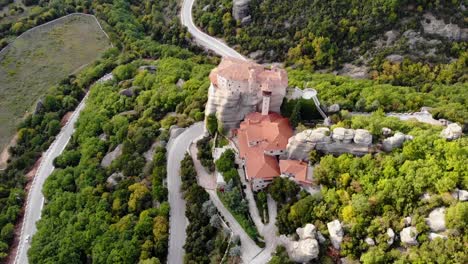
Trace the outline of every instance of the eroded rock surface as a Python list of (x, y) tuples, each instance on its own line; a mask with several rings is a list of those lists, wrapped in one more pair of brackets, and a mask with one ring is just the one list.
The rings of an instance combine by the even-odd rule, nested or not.
[(340, 224), (339, 220), (335, 220), (326, 224), (329, 232), (331, 241), (334, 248), (336, 249), (340, 249), (340, 246), (344, 236), (344, 234), (341, 223)]
[(105, 155), (101, 162), (101, 166), (105, 167), (109, 167), (113, 160), (114, 160), (119, 157), (122, 153), (123, 145), (121, 144), (119, 144), (114, 150), (110, 152)]
[(464, 41), (468, 40), (468, 28), (460, 28), (458, 25), (449, 23), (450, 24), (446, 24), (443, 19), (437, 19), (434, 15), (430, 13), (424, 14), (424, 18), (421, 22), (423, 28), (425, 33), (438, 35), (449, 39), (457, 41), (464, 40)]
[(457, 139), (461, 137), (463, 133), (462, 132), (462, 128), (459, 124), (455, 123), (451, 123), (453, 124), (449, 124), (441, 133), (441, 137), (442, 137), (448, 140), (452, 140)]
[(396, 148), (398, 148), (402, 147), (403, 143), (408, 140), (412, 140), (412, 137), (404, 134), (400, 132), (396, 132), (394, 136), (387, 138), (383, 140), (383, 150), (389, 152)]
[(438, 232), (445, 231), (446, 227), (445, 222), (445, 208), (443, 207), (439, 207), (441, 208), (437, 208), (432, 211), (431, 212), (426, 220), (429, 227), (433, 232)]
[(233, 0), (233, 10), (232, 12), (234, 19), (240, 21), (246, 17), (249, 16), (250, 12), (249, 6), (250, 0)]
[(407, 227), (403, 229), (400, 233), (400, 238), (403, 244), (404, 243), (406, 245), (418, 245), (418, 243), (416, 239), (418, 234), (417, 230), (416, 228), (411, 226), (412, 227)]

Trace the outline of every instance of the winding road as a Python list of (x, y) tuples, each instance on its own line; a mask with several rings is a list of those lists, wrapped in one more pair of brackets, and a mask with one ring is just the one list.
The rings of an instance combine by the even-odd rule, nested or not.
[(182, 197), (181, 189), (180, 164), (192, 141), (202, 135), (204, 131), (204, 127), (202, 122), (199, 122), (186, 129), (185, 131), (174, 139), (170, 140), (167, 146), (168, 151), (167, 168), (167, 178), (168, 198), (170, 205), (170, 219), (168, 256), (167, 261), (170, 264), (183, 264), (184, 251), (183, 246), (186, 239), (186, 229), (188, 222), (185, 216), (185, 202)]
[(246, 58), (220, 40), (210, 36), (203, 32), (198, 28), (195, 25), (193, 21), (192, 11), (195, 0), (184, 0), (182, 5), (181, 14), (181, 23), (186, 26), (188, 30), (195, 40), (199, 45), (205, 48), (213, 51), (217, 54), (221, 56), (228, 56), (240, 59), (246, 60)]

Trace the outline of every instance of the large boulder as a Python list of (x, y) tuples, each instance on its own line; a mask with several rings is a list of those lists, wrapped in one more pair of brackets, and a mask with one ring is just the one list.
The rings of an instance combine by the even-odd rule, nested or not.
[(418, 241), (416, 240), (418, 233), (416, 228), (411, 226), (412, 227), (407, 227), (403, 229), (400, 233), (400, 238), (403, 244), (404, 243), (406, 245), (418, 245)]
[(371, 133), (367, 130), (363, 129), (357, 129), (356, 131), (355, 129), (354, 142), (354, 143), (365, 146), (368, 146), (372, 144), (372, 137)]
[(338, 142), (349, 143), (354, 139), (354, 135), (355, 133), (353, 129), (348, 129), (340, 127), (333, 129), (332, 137), (334, 141)]
[(457, 139), (461, 137), (463, 133), (462, 132), (462, 128), (459, 124), (455, 123), (451, 123), (453, 124), (449, 124), (441, 133), (441, 137), (442, 137), (448, 140), (452, 140)]
[(302, 240), (310, 238), (315, 238), (316, 234), (316, 227), (312, 224), (308, 223), (310, 224), (306, 224), (303, 228), (298, 228), (296, 229), (296, 233), (298, 234), (300, 239)]
[(235, 20), (240, 21), (241, 21), (246, 17), (248, 17), (250, 13), (249, 6), (250, 0), (233, 0), (233, 9), (232, 13)]
[(439, 207), (441, 208), (437, 208), (430, 212), (430, 213), (426, 221), (430, 229), (434, 232), (438, 232), (445, 231), (446, 227), (445, 222), (445, 208), (443, 207)]
[(334, 248), (336, 249), (340, 249), (340, 245), (343, 239), (344, 235), (344, 234), (341, 223), (340, 224), (339, 220), (335, 220), (326, 224), (329, 232), (331, 241)]
[(114, 150), (106, 154), (103, 158), (101, 162), (101, 166), (104, 167), (109, 167), (113, 160), (114, 160), (120, 156), (121, 154), (122, 156), (123, 145), (121, 144), (119, 144)]
[(336, 113), (340, 111), (340, 105), (338, 104), (333, 104), (328, 107), (327, 108), (327, 112), (330, 113)]
[(463, 201), (467, 201), (468, 199), (468, 191), (464, 190), (458, 190), (458, 200)]
[(116, 172), (112, 174), (107, 178), (106, 182), (108, 186), (108, 187), (112, 188), (116, 186), (123, 178), (124, 180), (124, 175), (120, 172)]
[(383, 150), (389, 152), (396, 148), (398, 148), (402, 147), (403, 143), (408, 140), (411, 140), (412, 137), (404, 134), (400, 132), (396, 132), (394, 136), (384, 139), (382, 143), (383, 145)]
[(431, 233), (433, 232), (429, 233), (429, 240), (431, 240), (431, 241), (438, 238), (445, 239), (447, 239), (447, 236), (435, 233)]
[(329, 128), (324, 127), (313, 129), (305, 130), (299, 133), (292, 137), (288, 140), (287, 149), (287, 159), (308, 160), (309, 152), (314, 149), (317, 144), (321, 144), (326, 143), (330, 141), (329, 133), (330, 134)]
[(387, 241), (388, 245), (392, 245), (394, 242), (395, 234), (392, 228), (388, 228), (386, 234), (387, 232), (387, 236), (389, 237)]
[(297, 241), (292, 242), (290, 247), (289, 250), (289, 256), (292, 260), (296, 262), (303, 263), (309, 262), (309, 261), (318, 257), (319, 253), (319, 245), (316, 239), (310, 239), (309, 237), (309, 239)]
[(364, 242), (370, 246), (375, 246), (375, 242), (374, 239), (373, 239), (369, 237), (368, 237), (364, 240), (366, 241)]

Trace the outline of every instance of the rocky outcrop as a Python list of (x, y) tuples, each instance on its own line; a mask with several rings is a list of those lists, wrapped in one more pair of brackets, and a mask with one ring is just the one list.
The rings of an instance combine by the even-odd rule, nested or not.
[(338, 154), (348, 153), (360, 156), (364, 155), (370, 152), (369, 147), (372, 143), (372, 136), (369, 131), (361, 129), (353, 130), (355, 129), (335, 128), (331, 134), (329, 128), (319, 128), (315, 129), (309, 129), (297, 134), (289, 139), (287, 147), (287, 159), (308, 160), (308, 156), (311, 150), (315, 149), (328, 154)]
[(305, 228), (297, 228), (296, 232), (299, 236), (299, 241), (293, 241), (283, 235), (280, 238), (281, 243), (285, 245), (289, 256), (291, 260), (301, 263), (305, 263), (310, 261), (318, 257), (319, 253), (319, 245), (316, 239), (316, 229), (314, 225), (310, 224), (306, 224)]
[(330, 136), (329, 138), (330, 130), (324, 127), (323, 128), (311, 129), (305, 130), (297, 134), (289, 139), (287, 147), (287, 159), (304, 160), (308, 160), (309, 152), (314, 149), (317, 144), (330, 142)]
[(418, 233), (416, 228), (411, 226), (412, 227), (407, 227), (403, 229), (400, 233), (400, 238), (402, 243), (403, 243), (406, 245), (418, 245), (418, 243), (416, 239), (418, 234)]
[(431, 240), (431, 241), (438, 238), (445, 239), (447, 239), (447, 236), (435, 233), (431, 233), (433, 232), (429, 233), (429, 240)]
[(339, 127), (334, 129), (332, 134), (332, 138), (335, 142), (346, 143), (351, 143), (354, 137), (355, 133), (356, 132), (352, 129), (348, 129)]
[(453, 140), (457, 139), (461, 137), (463, 133), (462, 132), (462, 128), (459, 124), (455, 123), (451, 123), (453, 124), (449, 124), (441, 133), (441, 137), (442, 137), (448, 140)]
[(395, 234), (392, 228), (388, 228), (386, 233), (388, 237), (387, 243), (388, 245), (392, 245), (394, 243), (395, 235)]
[(316, 227), (312, 224), (306, 224), (305, 227), (296, 229), (296, 233), (298, 234), (300, 239), (302, 240), (310, 238), (315, 238), (316, 234)]
[(240, 21), (241, 21), (246, 17), (248, 17), (250, 13), (249, 6), (250, 0), (233, 0), (233, 7), (232, 14), (235, 20)]
[(331, 241), (334, 248), (336, 249), (340, 249), (340, 245), (343, 239), (344, 235), (344, 234), (341, 223), (340, 224), (339, 220), (335, 220), (326, 224), (329, 232)]
[(468, 199), (468, 191), (464, 190), (458, 190), (458, 200), (463, 201), (467, 201)]
[(340, 111), (340, 105), (338, 104), (333, 104), (328, 107), (327, 108), (327, 112), (330, 113), (336, 113)]
[(364, 242), (370, 246), (375, 246), (375, 242), (374, 239), (373, 239), (369, 237), (368, 237), (364, 240), (366, 241)]
[(352, 64), (346, 63), (342, 66), (344, 67), (339, 71), (338, 72), (339, 75), (348, 76), (352, 78), (359, 79), (363, 79), (368, 78), (369, 68), (365, 66), (357, 66)]
[(110, 152), (105, 155), (101, 162), (101, 166), (105, 167), (109, 167), (113, 160), (114, 160), (119, 157), (122, 153), (123, 145), (121, 144), (119, 144), (114, 150)]
[(432, 232), (440, 232), (445, 231), (446, 227), (445, 222), (445, 208), (443, 207), (439, 207), (441, 208), (437, 208), (432, 211), (431, 212), (426, 220), (427, 223)]
[(111, 188), (115, 187), (124, 177), (124, 175), (120, 172), (115, 172), (108, 177), (106, 181), (108, 187)]
[(438, 19), (434, 17), (431, 13), (424, 14), (424, 18), (421, 22), (424, 32), (428, 34), (433, 34), (441, 36), (447, 38), (451, 40), (460, 41), (460, 40), (464, 41), (468, 40), (468, 28), (461, 28), (455, 24), (446, 24), (443, 19)]
[(394, 136), (387, 138), (383, 140), (383, 144), (382, 146), (384, 151), (390, 152), (391, 151), (396, 148), (398, 148), (402, 147), (402, 146), (405, 141), (412, 140), (412, 136), (406, 135), (400, 132), (396, 132)]
[(356, 144), (364, 146), (370, 146), (372, 143), (372, 136), (370, 132), (366, 130), (362, 129), (356, 129), (355, 132), (354, 138), (353, 140)]

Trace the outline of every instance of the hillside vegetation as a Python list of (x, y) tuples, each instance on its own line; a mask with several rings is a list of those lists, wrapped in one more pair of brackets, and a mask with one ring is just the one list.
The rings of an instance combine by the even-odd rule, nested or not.
[(83, 65), (90, 63), (97, 59), (103, 51), (110, 47), (109, 41), (93, 17), (79, 15), (75, 15), (46, 26), (37, 28), (25, 34), (20, 38), (16, 39), (0, 56), (0, 78), (1, 82), (0, 95), (1, 100), (0, 107), (0, 150), (6, 145), (13, 135), (20, 120), (26, 113), (34, 110), (35, 102), (45, 93), (47, 89), (56, 84)]
[[(421, 22), (425, 21), (424, 13), (434, 13), (438, 18), (467, 28), (466, 11), (462, 6), (463, 1), (421, 1), (415, 2), (404, 0), (388, 1), (384, 0), (374, 1), (370, 0), (358, 1), (336, 0), (331, 1), (307, 0), (284, 1), (278, 0), (251, 0), (248, 7), (252, 22), (241, 24), (231, 16), (233, 1), (225, 0), (220, 4), (214, 0), (198, 0), (195, 15), (197, 23), (210, 34), (223, 37), (232, 45), (237, 45), (243, 54), (260, 51), (264, 54), (258, 58), (270, 61), (285, 61), (289, 64), (315, 69), (329, 67), (333, 68), (341, 66), (345, 62), (366, 63), (374, 57), (379, 60), (393, 52), (433, 62), (448, 62), (451, 57), (458, 57), (460, 52), (467, 48), (466, 42), (456, 41), (436, 36), (425, 36), (429, 39), (440, 40), (427, 45), (419, 45), (418, 49), (425, 51), (418, 55), (414, 49), (407, 43), (407, 39), (414, 38), (403, 32), (410, 30), (417, 32), (421, 31)], [(395, 37), (390, 37), (395, 45), (383, 45), (389, 37), (384, 33), (395, 29)]]

